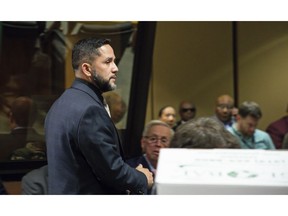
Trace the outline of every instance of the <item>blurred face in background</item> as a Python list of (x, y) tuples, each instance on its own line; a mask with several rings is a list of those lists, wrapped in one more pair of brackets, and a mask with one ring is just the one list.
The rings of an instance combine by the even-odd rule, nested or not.
[(247, 117), (241, 117), (239, 114), (237, 117), (237, 128), (240, 133), (245, 137), (249, 137), (253, 136), (254, 133), (257, 127), (259, 119), (256, 118), (248, 115)]
[(181, 118), (181, 120), (185, 121), (185, 122), (189, 120), (194, 118), (196, 114), (196, 110), (195, 106), (191, 103), (187, 102), (182, 102), (180, 105), (179, 110), (179, 114)]
[(218, 119), (222, 121), (223, 122), (229, 122), (231, 119), (232, 115), (232, 111), (234, 107), (234, 103), (233, 99), (230, 96), (226, 95), (222, 95), (224, 96), (220, 96), (216, 101), (216, 105), (215, 114), (217, 115)]
[(172, 128), (174, 125), (176, 121), (176, 112), (174, 108), (169, 106), (170, 107), (166, 107), (162, 112), (161, 116), (159, 117), (159, 121), (160, 120), (166, 123)]

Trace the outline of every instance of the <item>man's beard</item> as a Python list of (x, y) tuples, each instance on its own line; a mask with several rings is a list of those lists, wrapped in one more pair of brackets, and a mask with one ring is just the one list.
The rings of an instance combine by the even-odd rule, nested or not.
[(97, 74), (96, 70), (93, 70), (92, 72), (92, 76), (94, 83), (96, 86), (97, 87), (103, 92), (112, 91), (110, 90), (115, 90), (117, 86), (114, 83), (110, 84), (109, 80), (104, 80), (103, 77), (102, 77), (98, 74)]

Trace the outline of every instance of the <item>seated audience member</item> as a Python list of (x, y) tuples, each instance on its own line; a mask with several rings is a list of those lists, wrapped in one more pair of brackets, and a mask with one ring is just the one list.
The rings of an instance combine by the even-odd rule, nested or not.
[(200, 117), (202, 118), (193, 119), (180, 126), (175, 133), (171, 141), (170, 146), (172, 148), (198, 148), (202, 149), (219, 148), (240, 148), (240, 145), (238, 141), (230, 132), (226, 130), (222, 123), (212, 118), (208, 117)]
[(215, 115), (211, 117), (221, 122), (222, 122), (227, 129), (231, 127), (234, 122), (234, 117), (233, 119), (232, 113), (234, 106), (234, 100), (231, 96), (227, 95), (220, 95), (216, 100)]
[(287, 114), (281, 118), (275, 121), (268, 125), (266, 131), (271, 137), (275, 146), (277, 149), (281, 149), (282, 147), (283, 142), (285, 134), (288, 133), (288, 105), (287, 108)]
[(176, 130), (180, 125), (185, 123), (189, 120), (193, 119), (195, 117), (196, 113), (196, 108), (194, 104), (188, 101), (182, 101), (179, 106), (179, 115), (181, 119), (180, 120), (176, 122), (176, 124), (173, 128), (173, 130)]
[(160, 120), (166, 123), (172, 128), (174, 125), (176, 121), (176, 113), (175, 109), (171, 106), (167, 105), (169, 106), (165, 106), (160, 109), (158, 114), (159, 120)]
[[(32, 99), (28, 97), (17, 97), (11, 105), (11, 109), (9, 114), (11, 131), (8, 136), (4, 136), (6, 140), (1, 140), (0, 150), (0, 160), (10, 160), (13, 152), (17, 149), (22, 148), (26, 148), (27, 143), (31, 143), (28, 145), (33, 146), (35, 142), (39, 147), (39, 143), (41, 143), (42, 147), (45, 146), (45, 140), (43, 135), (38, 134), (36, 130), (32, 126), (35, 121), (37, 114), (37, 109), (36, 105)], [(2, 139), (3, 136), (1, 136), (0, 139)]]
[(31, 171), (22, 177), (21, 184), (22, 194), (25, 195), (41, 195), (48, 194), (48, 182), (47, 184), (48, 178), (48, 169), (47, 165), (44, 166), (39, 168)]
[(5, 187), (4, 186), (0, 177), (0, 195), (7, 195), (8, 194)]
[(273, 142), (268, 133), (264, 131), (257, 129), (258, 122), (262, 116), (261, 110), (258, 104), (254, 102), (245, 101), (240, 105), (236, 123), (234, 123), (232, 127), (228, 129), (239, 141), (241, 145), (241, 148), (246, 149), (275, 149)]
[[(158, 158), (160, 151), (161, 148), (165, 148), (169, 147), (170, 142), (172, 135), (173, 137), (174, 131), (167, 124), (159, 120), (151, 120), (145, 127), (142, 135), (141, 144), (143, 155), (142, 155), (138, 157), (132, 158), (126, 161), (129, 165), (135, 168), (136, 167), (140, 164), (142, 164), (144, 168), (148, 168), (153, 174), (154, 180), (155, 178), (156, 170), (157, 168)], [(151, 190), (147, 193), (151, 194)]]

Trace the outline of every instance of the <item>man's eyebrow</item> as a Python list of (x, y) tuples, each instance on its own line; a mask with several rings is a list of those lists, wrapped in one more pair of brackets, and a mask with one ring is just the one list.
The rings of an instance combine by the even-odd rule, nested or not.
[(105, 57), (105, 61), (113, 61), (113, 58), (115, 62), (115, 59), (112, 57), (107, 57), (106, 59)]

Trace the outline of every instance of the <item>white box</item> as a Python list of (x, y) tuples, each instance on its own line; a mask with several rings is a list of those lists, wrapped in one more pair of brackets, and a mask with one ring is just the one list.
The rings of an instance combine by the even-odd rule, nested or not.
[(161, 149), (159, 158), (155, 183), (157, 194), (177, 194), (183, 195), (187, 194), (192, 195), (196, 194), (207, 195), (220, 195), (225, 194), (238, 195), (243, 194), (247, 195), (252, 194), (262, 194), (266, 195), (271, 194), (288, 194), (288, 151), (276, 150), (258, 150), (236, 149)]

